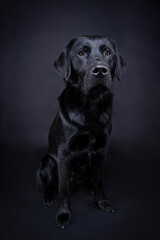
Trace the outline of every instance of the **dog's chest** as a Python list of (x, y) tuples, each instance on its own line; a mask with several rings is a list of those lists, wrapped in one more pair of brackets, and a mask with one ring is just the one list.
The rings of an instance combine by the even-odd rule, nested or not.
[(68, 143), (69, 150), (73, 153), (78, 154), (85, 153), (83, 152), (88, 152), (89, 156), (92, 152), (93, 151), (97, 151), (97, 150), (105, 147), (107, 139), (107, 134), (106, 136), (105, 132), (102, 132), (94, 134), (79, 132), (77, 133), (71, 137)]
[(71, 177), (70, 179), (73, 189), (75, 184), (78, 185), (85, 181), (88, 178), (91, 164), (92, 164), (92, 156), (99, 150), (97, 149), (102, 149), (105, 147), (106, 143), (106, 135), (102, 133), (100, 134), (95, 135), (91, 135), (84, 133), (78, 133), (71, 138), (68, 146), (71, 154)]
[(94, 130), (95, 127), (102, 127), (103, 124), (103, 127), (108, 123), (110, 119), (110, 115), (107, 111), (103, 111), (99, 113), (98, 111), (89, 111), (85, 114), (83, 114), (78, 111), (69, 111), (68, 116), (69, 114), (69, 118), (73, 124), (73, 122), (75, 123), (81, 127), (88, 127), (93, 130)]

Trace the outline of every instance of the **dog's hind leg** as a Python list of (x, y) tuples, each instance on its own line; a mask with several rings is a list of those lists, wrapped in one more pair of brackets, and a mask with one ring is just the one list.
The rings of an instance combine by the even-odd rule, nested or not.
[(39, 164), (39, 166), (37, 170), (36, 178), (37, 186), (38, 190), (42, 191), (44, 195), (44, 204), (49, 206), (53, 205), (56, 199), (56, 197), (58, 189), (58, 180), (57, 165), (54, 159), (47, 154), (42, 159)]

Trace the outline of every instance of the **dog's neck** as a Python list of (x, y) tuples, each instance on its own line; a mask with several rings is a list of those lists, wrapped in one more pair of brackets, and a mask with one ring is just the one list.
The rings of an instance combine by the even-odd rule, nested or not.
[(60, 113), (61, 117), (62, 120), (69, 124), (73, 127), (73, 126), (80, 129), (88, 128), (89, 129), (96, 127), (94, 126), (104, 127), (110, 121), (112, 113), (112, 105), (113, 93), (109, 91), (99, 91), (95, 89), (95, 91), (91, 91), (88, 95), (83, 94), (80, 90), (74, 87), (69, 87), (71, 88), (66, 87), (62, 93), (59, 98), (59, 102), (61, 111)]

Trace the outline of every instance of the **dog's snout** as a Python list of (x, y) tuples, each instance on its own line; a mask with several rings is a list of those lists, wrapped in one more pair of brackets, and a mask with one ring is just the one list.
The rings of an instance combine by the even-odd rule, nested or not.
[(108, 71), (107, 67), (102, 65), (98, 65), (92, 69), (92, 74), (94, 75), (103, 74), (101, 75), (106, 75)]

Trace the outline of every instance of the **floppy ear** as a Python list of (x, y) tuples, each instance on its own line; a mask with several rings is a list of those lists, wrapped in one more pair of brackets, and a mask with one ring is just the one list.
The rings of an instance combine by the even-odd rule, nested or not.
[(73, 44), (74, 40), (73, 38), (64, 48), (63, 50), (57, 59), (55, 60), (54, 65), (58, 72), (62, 74), (63, 78), (67, 81), (69, 78), (71, 74), (71, 65), (69, 57), (69, 52)]
[(115, 51), (116, 59), (116, 65), (115, 67), (114, 78), (119, 80), (119, 81), (121, 80), (121, 76), (122, 72), (124, 72), (126, 69), (126, 63), (124, 59), (120, 53), (119, 52), (116, 44), (114, 40), (113, 39), (109, 39), (113, 46)]
[(121, 78), (121, 74), (126, 70), (126, 63), (124, 59), (120, 53), (119, 53), (117, 49), (116, 58), (116, 63), (115, 72), (115, 76), (120, 82)]

